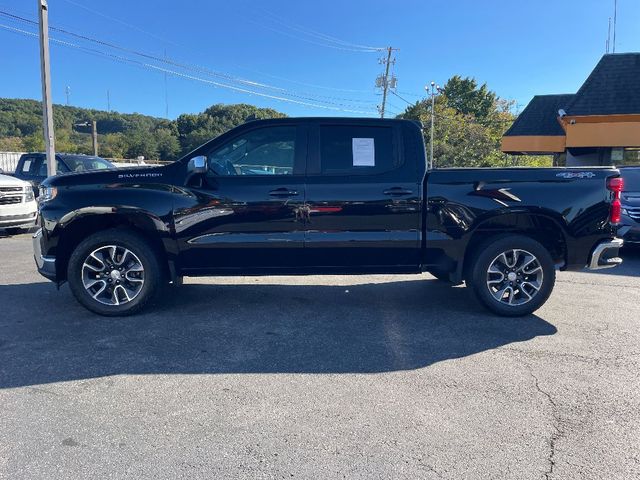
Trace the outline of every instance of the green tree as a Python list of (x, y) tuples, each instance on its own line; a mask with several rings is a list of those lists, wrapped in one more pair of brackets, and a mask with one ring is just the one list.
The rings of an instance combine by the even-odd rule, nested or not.
[(159, 159), (164, 160), (175, 160), (180, 150), (180, 144), (177, 135), (169, 128), (158, 128), (154, 133)]
[[(182, 115), (174, 121), (147, 116), (136, 113), (126, 114), (54, 104), (53, 112), (56, 137), (56, 150), (89, 154), (93, 152), (90, 127), (81, 127), (76, 125), (95, 120), (97, 124), (99, 151), (102, 155), (117, 158), (143, 156), (152, 159), (172, 160), (230, 129), (252, 119), (272, 118), (285, 116), (276, 110), (260, 108), (248, 104), (228, 105), (217, 104), (207, 108), (203, 113)], [(34, 100), (12, 99), (0, 99), (0, 143), (9, 145), (7, 138), (17, 138), (22, 149), (43, 151), (42, 130), (42, 114), (41, 103)], [(15, 140), (9, 144), (15, 146)]]
[(109, 133), (99, 138), (99, 149), (100, 155), (109, 158), (120, 159), (124, 158), (127, 147), (126, 139), (122, 133)]
[(201, 145), (207, 141), (231, 129), (248, 121), (271, 118), (281, 118), (285, 115), (272, 109), (259, 108), (251, 105), (244, 104), (228, 105), (217, 104), (210, 107), (200, 114), (186, 114), (179, 116), (176, 122), (183, 155)]
[(45, 150), (44, 139), (42, 133), (34, 133), (23, 138), (23, 144), (25, 151), (30, 152), (41, 152)]
[(467, 77), (465, 78), (455, 75), (449, 79), (442, 89), (442, 92), (446, 98), (448, 106), (462, 114), (472, 115), (477, 121), (482, 121), (490, 117), (496, 108), (497, 95), (489, 90), (485, 83), (479, 87), (475, 79)]
[[(501, 152), (500, 147), (502, 136), (516, 118), (511, 111), (514, 103), (500, 98), (484, 84), (479, 87), (474, 79), (455, 76), (448, 81), (435, 101), (434, 166), (439, 167), (479, 167), (525, 165), (551, 165), (551, 157), (514, 157)], [(399, 117), (422, 121), (425, 126), (424, 132), (425, 142), (429, 149), (430, 142), (431, 99), (424, 99), (408, 107)]]
[(129, 132), (125, 135), (127, 146), (125, 153), (126, 158), (135, 158), (139, 156), (143, 156), (147, 159), (158, 159), (158, 153), (157, 144), (153, 136), (142, 130), (139, 129), (134, 131)]

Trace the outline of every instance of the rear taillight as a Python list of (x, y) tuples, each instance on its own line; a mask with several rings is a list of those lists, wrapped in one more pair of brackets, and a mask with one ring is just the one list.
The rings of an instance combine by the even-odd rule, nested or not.
[(613, 194), (613, 199), (611, 204), (610, 213), (610, 217), (609, 219), (612, 224), (616, 224), (620, 223), (621, 219), (621, 213), (622, 209), (621, 202), (621, 193), (623, 189), (624, 185), (623, 178), (619, 177), (616, 177), (607, 179), (607, 187)]

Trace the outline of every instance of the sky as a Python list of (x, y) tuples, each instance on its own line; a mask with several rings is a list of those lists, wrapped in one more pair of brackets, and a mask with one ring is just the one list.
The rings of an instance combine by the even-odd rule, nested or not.
[[(183, 113), (197, 113), (216, 103), (247, 103), (275, 109), (292, 116), (375, 116), (382, 97), (373, 84), (384, 67), (378, 60), (385, 53), (378, 48), (395, 47), (392, 70), (397, 79), (397, 95), (390, 95), (387, 110), (393, 116), (425, 95), (424, 86), (432, 81), (443, 85), (452, 75), (471, 76), (505, 99), (514, 100), (520, 112), (535, 94), (575, 93), (605, 51), (609, 16), (613, 16), (614, 0), (395, 0), (254, 1), (184, 0), (49, 0), (53, 103), (65, 104), (69, 87), (69, 105), (107, 110), (109, 100), (111, 110), (173, 118)], [(37, 0), (0, 0), (0, 97), (41, 99), (40, 66), (37, 36)], [(616, 52), (640, 51), (640, 0), (618, 0)]]

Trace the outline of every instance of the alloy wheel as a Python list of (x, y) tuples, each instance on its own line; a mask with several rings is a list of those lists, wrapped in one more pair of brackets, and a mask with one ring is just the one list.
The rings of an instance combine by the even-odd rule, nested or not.
[(513, 306), (523, 305), (531, 301), (539, 292), (543, 283), (543, 268), (537, 257), (528, 251), (520, 249), (510, 249), (496, 256), (489, 266), (486, 277), (486, 284), (489, 291), (496, 301)]
[(144, 284), (144, 268), (139, 258), (130, 250), (124, 247), (115, 245), (106, 245), (96, 249), (87, 256), (82, 266), (82, 282), (85, 289), (94, 300), (106, 305), (121, 305), (132, 301), (139, 295)]

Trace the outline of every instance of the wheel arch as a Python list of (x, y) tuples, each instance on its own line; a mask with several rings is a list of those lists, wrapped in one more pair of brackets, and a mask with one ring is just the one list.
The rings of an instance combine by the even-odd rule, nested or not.
[(97, 232), (115, 229), (122, 229), (136, 233), (141, 237), (151, 246), (158, 258), (165, 275), (169, 277), (172, 270), (166, 250), (163, 243), (163, 237), (168, 237), (164, 223), (158, 218), (146, 212), (134, 211), (119, 211), (112, 209), (98, 213), (93, 209), (81, 209), (64, 216), (58, 225), (59, 235), (56, 253), (56, 269), (58, 282), (66, 281), (67, 277), (67, 267), (72, 253), (81, 242), (89, 236)]
[(455, 274), (456, 279), (462, 280), (467, 277), (468, 270), (480, 246), (491, 238), (509, 235), (521, 235), (529, 237), (537, 241), (548, 250), (555, 264), (562, 268), (567, 264), (567, 233), (561, 219), (556, 218), (553, 214), (540, 212), (510, 212), (499, 214), (483, 220), (468, 234), (463, 262), (459, 262)]

